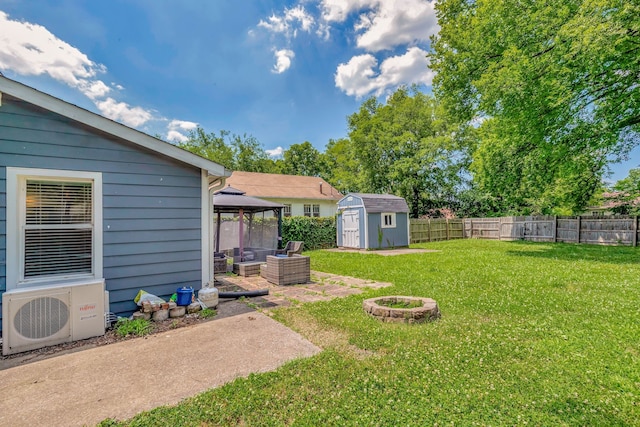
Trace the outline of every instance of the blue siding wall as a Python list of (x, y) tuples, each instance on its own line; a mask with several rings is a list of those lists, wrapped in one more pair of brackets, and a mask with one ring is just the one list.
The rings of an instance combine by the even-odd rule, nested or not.
[(5, 291), (6, 229), (6, 166), (19, 167), (103, 172), (103, 272), (110, 295), (110, 310), (118, 314), (128, 314), (136, 308), (132, 300), (140, 288), (165, 298), (183, 285), (201, 288), (201, 170), (146, 150), (127, 142), (80, 125), (68, 119), (5, 96), (0, 111), (0, 290)]
[[(350, 195), (346, 196), (339, 201), (338, 203), (338, 207), (343, 207), (360, 206), (364, 205), (362, 199), (356, 196), (350, 194)], [(351, 200), (347, 199), (351, 198)]]
[[(372, 213), (368, 215), (368, 227), (369, 245), (368, 249), (377, 249), (408, 246), (409, 245), (408, 238), (408, 214), (402, 213), (396, 213), (396, 228), (381, 228), (382, 220), (382, 213)], [(379, 243), (379, 231), (382, 231), (382, 239)]]

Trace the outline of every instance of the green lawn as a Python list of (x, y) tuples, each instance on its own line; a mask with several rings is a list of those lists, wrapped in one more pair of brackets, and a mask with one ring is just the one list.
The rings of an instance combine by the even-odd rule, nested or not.
[[(337, 300), (278, 311), (275, 317), (326, 349), (317, 356), (289, 363), (275, 372), (250, 376), (190, 399), (176, 407), (158, 409), (138, 416), (123, 425), (253, 425), (339, 425), (421, 426), (430, 425), (576, 425), (609, 426), (640, 425), (640, 248), (463, 240), (416, 245), (441, 252), (387, 257), (371, 254), (311, 252), (312, 269), (395, 283), (394, 287)], [(443, 317), (435, 323), (416, 325), (384, 324), (366, 316), (361, 307), (363, 298), (393, 294), (431, 297), (437, 300)]]

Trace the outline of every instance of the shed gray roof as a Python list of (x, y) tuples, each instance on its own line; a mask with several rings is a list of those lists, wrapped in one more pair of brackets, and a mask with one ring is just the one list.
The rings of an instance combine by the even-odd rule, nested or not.
[(367, 213), (379, 213), (386, 212), (409, 213), (409, 208), (404, 198), (398, 196), (387, 194), (354, 193), (352, 195), (360, 198), (363, 202)]

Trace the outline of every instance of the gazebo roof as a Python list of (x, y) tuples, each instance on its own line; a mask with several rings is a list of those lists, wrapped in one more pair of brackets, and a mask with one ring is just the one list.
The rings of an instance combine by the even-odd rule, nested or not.
[(252, 212), (254, 213), (268, 211), (276, 209), (281, 209), (285, 206), (281, 204), (260, 199), (254, 197), (246, 196), (245, 192), (229, 186), (214, 193), (213, 201), (214, 207), (214, 212), (229, 213), (236, 213), (241, 209), (245, 212)]

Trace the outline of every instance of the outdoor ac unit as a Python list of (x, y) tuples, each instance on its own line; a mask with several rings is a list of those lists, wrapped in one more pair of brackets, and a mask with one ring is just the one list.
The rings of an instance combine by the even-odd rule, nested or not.
[(56, 344), (84, 339), (105, 334), (105, 289), (104, 280), (86, 283), (36, 287), (5, 292), (2, 296), (2, 319), (3, 355), (17, 353)]

